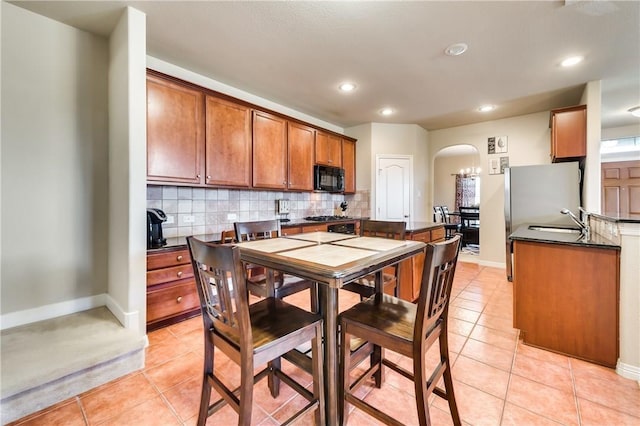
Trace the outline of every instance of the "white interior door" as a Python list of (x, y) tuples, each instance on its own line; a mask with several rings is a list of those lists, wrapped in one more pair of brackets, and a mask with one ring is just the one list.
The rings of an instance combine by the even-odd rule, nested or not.
[(413, 160), (412, 156), (386, 156), (382, 155), (377, 157), (376, 192), (376, 219), (380, 220), (407, 221), (411, 221), (413, 201), (412, 198), (413, 178), (412, 165)]

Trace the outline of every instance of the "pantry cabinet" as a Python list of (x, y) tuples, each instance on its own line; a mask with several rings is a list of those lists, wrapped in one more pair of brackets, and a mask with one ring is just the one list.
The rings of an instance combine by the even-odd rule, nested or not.
[(578, 159), (586, 156), (586, 105), (580, 105), (578, 106), (552, 110), (550, 116), (551, 140), (551, 156), (553, 162)]
[(202, 157), (204, 149), (203, 95), (201, 91), (164, 79), (149, 75), (147, 79), (147, 180), (151, 182), (171, 182), (189, 184), (202, 184), (204, 180), (202, 174)]
[(205, 108), (206, 114), (205, 162), (206, 178), (205, 182), (210, 185), (225, 186), (251, 187), (252, 146), (251, 123), (251, 109), (245, 106), (207, 95)]

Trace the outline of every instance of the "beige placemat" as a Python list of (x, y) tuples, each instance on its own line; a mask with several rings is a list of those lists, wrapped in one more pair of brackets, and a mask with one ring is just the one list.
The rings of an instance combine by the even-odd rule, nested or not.
[(307, 233), (297, 234), (290, 235), (285, 238), (288, 238), (309, 241), (320, 243), (325, 243), (332, 242), (340, 240), (348, 239), (357, 237), (356, 235), (350, 234), (346, 234), (331, 232), (316, 231)]
[(370, 250), (366, 250), (350, 247), (325, 244), (321, 245), (316, 245), (286, 252), (279, 254), (282, 256), (332, 267), (334, 267), (372, 256), (377, 253)]
[(333, 244), (379, 251), (384, 251), (393, 249), (407, 245), (407, 241), (375, 237), (360, 237), (348, 240), (334, 242)]
[(284, 238), (273, 238), (271, 239), (267, 239), (238, 243), (237, 245), (241, 247), (264, 252), (273, 253), (287, 250), (291, 250), (316, 244), (314, 242)]

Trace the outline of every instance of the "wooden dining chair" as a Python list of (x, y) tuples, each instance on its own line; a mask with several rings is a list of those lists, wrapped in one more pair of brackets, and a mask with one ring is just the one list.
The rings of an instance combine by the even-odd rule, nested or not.
[[(264, 268), (253, 265), (247, 264), (247, 287), (249, 291), (255, 295), (262, 297), (275, 297), (280, 299), (303, 290), (310, 289), (311, 304), (312, 310), (318, 312), (317, 290), (314, 282), (289, 275), (274, 271), (274, 284), (273, 293), (269, 294), (270, 290), (267, 284), (267, 272)], [(281, 230), (279, 220), (264, 220), (266, 221), (236, 222), (234, 225), (236, 242), (240, 242), (279, 237)]]
[(439, 206), (443, 220), (445, 231), (445, 235), (446, 239), (452, 238), (455, 234), (460, 232), (461, 228), (461, 223), (454, 223), (448, 210), (448, 206)]
[(225, 230), (221, 232), (220, 244), (227, 244), (236, 242), (236, 235), (235, 230)]
[[(340, 356), (340, 407), (344, 425), (348, 418), (348, 403), (388, 425), (400, 425), (398, 421), (356, 396), (357, 389), (386, 366), (414, 382), (415, 393), (419, 424), (423, 426), (430, 424), (428, 401), (431, 392), (447, 400), (454, 424), (461, 424), (454, 394), (447, 335), (447, 325), (449, 301), (459, 252), (460, 236), (456, 235), (451, 239), (427, 245), (420, 293), (417, 305), (385, 294), (378, 294), (341, 313), (339, 317), (341, 339)], [(352, 382), (349, 371), (353, 370), (350, 347), (352, 338), (362, 339), (410, 358), (413, 363), (413, 371), (409, 371), (382, 356), (379, 362), (374, 364)], [(437, 339), (439, 343), (440, 361), (432, 371), (428, 371), (425, 361), (425, 353)], [(444, 390), (435, 385), (444, 376)]]
[[(405, 240), (406, 230), (406, 222), (402, 221), (391, 221), (361, 220), (360, 231), (360, 236), (365, 236), (387, 238), (401, 240)], [(372, 274), (342, 286), (342, 289), (360, 294), (361, 299), (372, 296), (376, 292), (375, 287), (375, 274)], [(396, 265), (385, 269), (382, 275), (384, 292), (397, 296), (398, 292), (400, 277), (400, 266)]]
[[(323, 383), (323, 364), (321, 347), (322, 329), (322, 319), (320, 315), (306, 311), (276, 298), (270, 297), (249, 305), (244, 277), (245, 271), (241, 262), (238, 247), (207, 243), (188, 236), (187, 241), (192, 261), (201, 307), (204, 326), (205, 354), (200, 403), (197, 425), (204, 425), (207, 418), (228, 403), (239, 415), (238, 425), (250, 425), (251, 419), (254, 384), (267, 375), (274, 374), (306, 399), (307, 403), (288, 420), (293, 421), (315, 409), (315, 423), (321, 426), (325, 424), (324, 390)], [(311, 358), (313, 383), (311, 391), (275, 366), (271, 361), (280, 357), (299, 346), (311, 344), (312, 352)], [(217, 349), (240, 367), (240, 384), (235, 390), (228, 389), (215, 363)], [(212, 387), (222, 398), (209, 405)], [(254, 367), (267, 366), (254, 376)]]

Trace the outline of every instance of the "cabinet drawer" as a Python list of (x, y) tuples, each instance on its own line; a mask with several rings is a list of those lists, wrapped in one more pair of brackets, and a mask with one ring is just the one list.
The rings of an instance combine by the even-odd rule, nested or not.
[(181, 249), (183, 250), (164, 251), (159, 253), (147, 254), (147, 271), (151, 270), (168, 267), (186, 264), (190, 264), (190, 257), (188, 249)]
[(426, 243), (430, 241), (430, 235), (429, 231), (424, 231), (426, 232), (421, 232), (412, 234), (410, 239), (416, 241), (424, 242)]
[(445, 237), (445, 230), (442, 226), (442, 228), (433, 229), (431, 232), (431, 241), (434, 241), (432, 242), (443, 240)]
[(189, 278), (193, 277), (193, 270), (191, 264), (187, 264), (166, 268), (147, 271), (147, 286), (151, 286), (172, 281)]
[(302, 228), (300, 227), (287, 227), (281, 229), (281, 234), (284, 236), (298, 234), (302, 232)]
[(166, 286), (157, 290), (152, 290), (147, 293), (147, 322), (150, 322), (167, 317), (172, 316), (195, 309), (199, 307), (199, 298), (194, 280), (185, 280), (177, 284)]
[(317, 225), (312, 225), (304, 226), (301, 231), (305, 233), (310, 232), (314, 232), (318, 231), (325, 232), (327, 231), (327, 224), (321, 224)]

